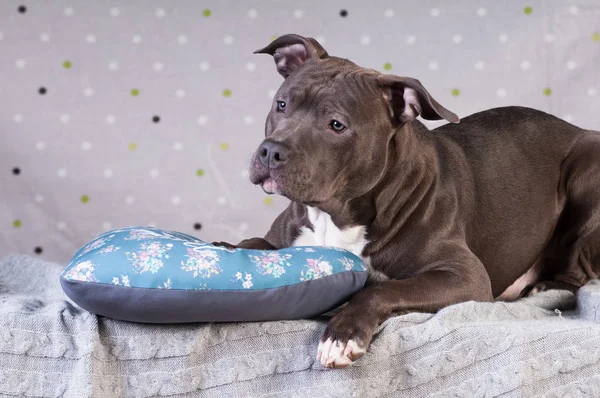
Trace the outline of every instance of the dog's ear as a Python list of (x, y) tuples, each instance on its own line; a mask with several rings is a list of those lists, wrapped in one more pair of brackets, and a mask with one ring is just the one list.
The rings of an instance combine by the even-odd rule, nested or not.
[(314, 38), (306, 38), (302, 36), (294, 34), (287, 34), (277, 38), (264, 48), (255, 51), (254, 54), (263, 53), (272, 55), (276, 64), (277, 70), (285, 79), (301, 65), (309, 59), (318, 58), (325, 58), (329, 56), (326, 51)]
[(460, 120), (458, 116), (441, 105), (434, 99), (417, 79), (384, 74), (377, 76), (377, 84), (383, 89), (385, 98), (389, 105), (393, 121), (400, 124), (413, 120), (419, 115), (423, 118), (429, 120), (437, 120), (444, 119), (453, 123), (459, 123)]

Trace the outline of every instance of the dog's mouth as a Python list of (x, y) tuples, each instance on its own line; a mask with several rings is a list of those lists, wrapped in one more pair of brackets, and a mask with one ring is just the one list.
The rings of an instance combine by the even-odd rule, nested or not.
[(265, 178), (260, 184), (264, 192), (268, 194), (281, 194), (281, 191), (278, 183), (274, 178), (270, 177)]

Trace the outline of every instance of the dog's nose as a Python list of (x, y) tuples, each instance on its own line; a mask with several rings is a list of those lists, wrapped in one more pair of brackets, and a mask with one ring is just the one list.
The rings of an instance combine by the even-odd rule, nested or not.
[(270, 141), (265, 141), (260, 145), (258, 152), (259, 158), (262, 164), (272, 169), (278, 168), (284, 164), (287, 158), (288, 154), (288, 149), (281, 144), (276, 142)]

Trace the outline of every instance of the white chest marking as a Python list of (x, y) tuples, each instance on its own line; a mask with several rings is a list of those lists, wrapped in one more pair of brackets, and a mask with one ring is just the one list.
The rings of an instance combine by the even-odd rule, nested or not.
[(299, 235), (292, 246), (330, 246), (345, 249), (362, 258), (367, 264), (369, 260), (362, 257), (362, 252), (368, 241), (366, 238), (366, 228), (363, 226), (356, 226), (339, 229), (333, 222), (330, 215), (316, 208), (307, 206), (308, 217), (314, 229), (314, 231), (307, 227), (302, 227)]

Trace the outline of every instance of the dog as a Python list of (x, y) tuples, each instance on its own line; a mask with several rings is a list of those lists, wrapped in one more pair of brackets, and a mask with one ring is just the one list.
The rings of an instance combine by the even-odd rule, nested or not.
[[(265, 237), (247, 239), (236, 245), (214, 242), (224, 246), (268, 250), (307, 245), (337, 246), (360, 256), (370, 271), (367, 283), (329, 322), (319, 343), (317, 359), (325, 367), (344, 368), (365, 354), (377, 326), (391, 316), (411, 312), (434, 312), (449, 305), (467, 301), (513, 300), (548, 288), (574, 291), (598, 275), (600, 267), (600, 133), (581, 129), (544, 112), (524, 107), (501, 107), (473, 114), (460, 121), (458, 116), (438, 103), (417, 79), (384, 74), (361, 67), (348, 60), (331, 56), (316, 40), (293, 34), (281, 36), (256, 53), (271, 54), (284, 81), (275, 96), (265, 124), (265, 138), (254, 154), (249, 173), (251, 182), (262, 187), (266, 193), (283, 195), (292, 201), (275, 220)], [(416, 117), (428, 120), (444, 120), (451, 122), (430, 131)]]

